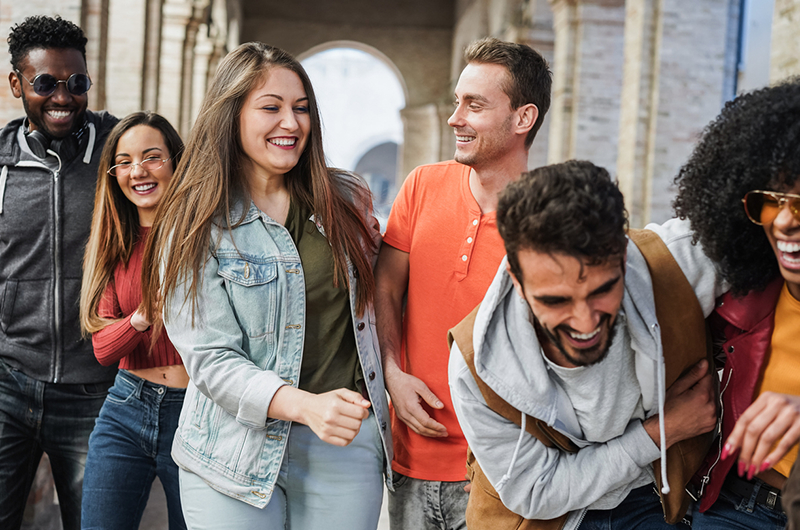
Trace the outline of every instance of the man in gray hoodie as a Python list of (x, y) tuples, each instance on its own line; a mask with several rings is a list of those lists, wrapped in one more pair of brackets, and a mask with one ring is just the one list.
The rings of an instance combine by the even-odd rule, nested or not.
[[(500, 416), (488, 406), (457, 344), (453, 342), (449, 370), (451, 395), (461, 427), (481, 469), (507, 508), (527, 519), (554, 519), (568, 514), (564, 530), (606, 528), (674, 528), (665, 523), (654, 481), (652, 462), (664, 457), (668, 446), (711, 430), (716, 424), (716, 409), (708, 363), (700, 362), (665, 392), (661, 337), (654, 304), (652, 280), (642, 252), (626, 237), (627, 220), (621, 194), (605, 170), (586, 162), (572, 161), (531, 171), (505, 190), (498, 205), (498, 225), (507, 253), (475, 317), (472, 339), (474, 368), (479, 379), (522, 414), (522, 428)], [(699, 245), (693, 245), (688, 223), (673, 220), (661, 225), (647, 226), (663, 240), (697, 296), (703, 314), (707, 316), (725, 287)], [(578, 451), (572, 454), (547, 446), (525, 430), (525, 415), (538, 419), (571, 441)]]
[(43, 452), (50, 458), (64, 529), (80, 529), (81, 489), (90, 433), (116, 372), (116, 367), (102, 367), (93, 356), (91, 342), (82, 338), (78, 319), (83, 249), (89, 233), (100, 152), (109, 132), (118, 121), (112, 115), (87, 111), (87, 92), (91, 86), (85, 59), (86, 39), (78, 26), (58, 17), (35, 16), (14, 27), (8, 39), (12, 69), (8, 77), (12, 95), (21, 99), (27, 116), (11, 121), (0, 132), (0, 529), (20, 528), (27, 497)]

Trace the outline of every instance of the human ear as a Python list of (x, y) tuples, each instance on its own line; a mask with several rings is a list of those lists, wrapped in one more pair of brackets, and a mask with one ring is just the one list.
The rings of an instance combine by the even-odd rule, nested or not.
[(537, 121), (539, 113), (538, 107), (533, 104), (527, 104), (516, 109), (518, 117), (516, 129), (518, 134), (527, 134)]
[(22, 94), (21, 90), (20, 82), (18, 76), (15, 72), (10, 72), (8, 77), (11, 90), (12, 93), (15, 98), (20, 98)]
[(525, 298), (524, 294), (524, 290), (522, 286), (511, 270), (510, 264), (507, 261), (506, 266), (506, 270), (509, 275), (511, 279), (515, 289), (519, 296), (524, 300)]

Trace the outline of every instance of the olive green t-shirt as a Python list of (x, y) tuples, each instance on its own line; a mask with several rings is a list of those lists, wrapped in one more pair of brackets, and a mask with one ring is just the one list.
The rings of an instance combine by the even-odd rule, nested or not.
[(285, 225), (298, 249), (304, 274), (306, 291), (306, 325), (299, 388), (317, 394), (340, 388), (360, 391), (363, 377), (358, 358), (350, 307), (348, 284), (340, 280), (338, 287), (334, 287), (334, 264), (332, 251), (328, 240), (320, 233), (308, 212), (291, 202)]

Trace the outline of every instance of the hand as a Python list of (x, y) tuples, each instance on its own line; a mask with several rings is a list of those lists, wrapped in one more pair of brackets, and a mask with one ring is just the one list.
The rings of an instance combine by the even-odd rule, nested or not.
[(420, 403), (423, 399), (431, 408), (440, 409), (445, 406), (428, 387), (425, 383), (415, 376), (406, 373), (399, 369), (393, 371), (391, 376), (385, 375), (386, 387), (390, 395), (392, 404), (395, 410), (397, 417), (410, 427), (415, 433), (428, 437), (447, 437), (448, 433), (446, 427), (429, 416)]
[[(717, 415), (712, 376), (708, 369), (708, 364), (707, 360), (702, 360), (692, 367), (689, 371), (678, 379), (673, 384), (666, 392), (664, 416), (665, 430), (665, 439), (667, 448), (678, 442), (710, 431), (716, 426)], [(660, 439), (658, 423), (658, 416), (652, 416), (643, 423), (644, 428), (656, 444), (660, 446)]]
[(305, 393), (306, 402), (303, 408), (301, 422), (309, 426), (316, 435), (324, 442), (338, 446), (347, 446), (359, 432), (362, 421), (368, 417), (370, 404), (361, 394), (347, 389), (342, 388), (321, 394), (315, 394)]
[(139, 307), (133, 314), (130, 321), (132, 327), (138, 331), (142, 332), (146, 331), (151, 327), (151, 323), (145, 318), (144, 314)]
[(739, 418), (725, 444), (722, 455), (723, 459), (740, 449), (738, 471), (740, 476), (747, 472), (748, 480), (756, 474), (763, 472), (779, 461), (800, 439), (800, 396), (789, 395), (770, 392), (764, 392), (753, 402)]

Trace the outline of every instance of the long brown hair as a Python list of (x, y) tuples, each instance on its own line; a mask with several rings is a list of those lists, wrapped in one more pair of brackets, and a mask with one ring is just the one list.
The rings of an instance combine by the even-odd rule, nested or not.
[(179, 134), (165, 118), (153, 112), (143, 111), (130, 114), (118, 123), (110, 133), (100, 157), (90, 236), (84, 253), (82, 286), (80, 300), (80, 319), (82, 332), (85, 336), (98, 331), (115, 321), (98, 316), (98, 307), (118, 263), (128, 264), (139, 232), (139, 217), (137, 208), (123, 193), (116, 178), (106, 173), (114, 164), (118, 143), (122, 135), (134, 127), (144, 125), (158, 130), (163, 138), (174, 167), (180, 160), (183, 144)]
[[(178, 284), (189, 281), (186, 299), (176, 303), (190, 302), (193, 319), (197, 306), (198, 279), (208, 256), (212, 225), (216, 223), (230, 230), (242, 222), (247, 214), (250, 196), (242, 167), (246, 157), (240, 141), (240, 115), (247, 96), (273, 68), (287, 68), (300, 78), (307, 96), (311, 126), (309, 140), (296, 166), (285, 174), (285, 182), (292, 200), (312, 212), (322, 225), (333, 252), (335, 285), (347, 280), (347, 261), (348, 257), (359, 276), (355, 310), (360, 316), (375, 294), (372, 264), (365, 250), (376, 251), (364, 213), (371, 204), (371, 195), (367, 187), (338, 175), (339, 171), (326, 167), (318, 106), (309, 78), (300, 63), (284, 50), (258, 42), (241, 44), (221, 61), (203, 103), (187, 144), (187, 155), (179, 166), (159, 206), (143, 260), (143, 306), (149, 320), (163, 312), (165, 300), (170, 300)], [(237, 201), (244, 201), (241, 217), (231, 225), (231, 210)]]

